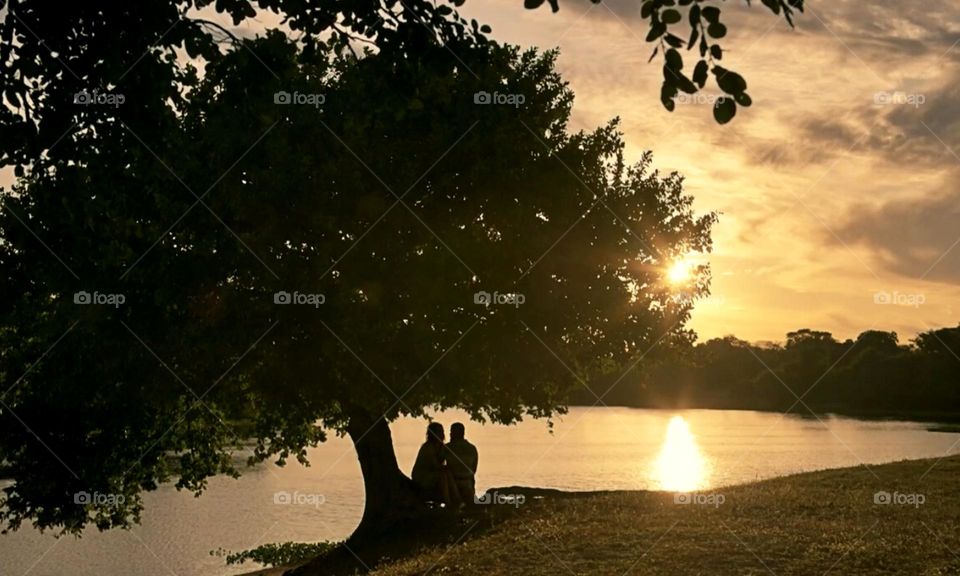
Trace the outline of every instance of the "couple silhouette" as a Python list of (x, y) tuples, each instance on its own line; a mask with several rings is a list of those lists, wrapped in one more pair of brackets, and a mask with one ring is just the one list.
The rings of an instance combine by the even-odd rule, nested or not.
[(411, 476), (420, 497), (425, 501), (437, 503), (456, 508), (474, 501), (475, 495), (475, 476), (478, 464), (478, 453), (476, 447), (465, 439), (465, 426), (458, 422), (450, 425), (450, 442), (445, 444), (444, 428), (440, 423), (434, 422), (427, 425), (426, 440), (421, 446), (414, 464)]

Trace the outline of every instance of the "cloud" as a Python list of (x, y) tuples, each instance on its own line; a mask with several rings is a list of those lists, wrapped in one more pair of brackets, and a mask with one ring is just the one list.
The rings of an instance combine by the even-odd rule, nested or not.
[[(957, 21), (958, 7), (952, 0), (925, 0), (921, 9), (905, 10), (903, 0), (874, 0), (870, 2), (859, 0), (833, 0), (829, 2), (807, 3), (806, 12), (795, 16), (795, 31), (804, 35), (829, 37), (861, 57), (880, 61), (891, 56), (913, 56), (925, 54), (937, 46), (942, 46), (941, 53), (957, 40), (957, 32), (947, 24)], [(755, 1), (750, 5), (742, 1), (717, 4), (722, 10), (722, 19), (730, 23), (731, 32), (743, 31), (748, 34), (791, 34), (788, 25), (775, 26), (774, 22), (783, 21), (782, 16), (776, 16), (760, 3)], [(583, 20), (620, 20), (632, 27), (643, 23), (640, 13), (640, 3), (635, 0), (605, 0), (593, 10), (590, 0), (568, 0), (561, 3), (561, 15), (565, 10), (579, 15), (585, 13)]]
[[(776, 24), (778, 18), (756, 1), (748, 8), (744, 2), (725, 3), (723, 18), (729, 22), (730, 36), (721, 41), (728, 53), (723, 62), (748, 77), (756, 106), (777, 106), (779, 121), (791, 132), (790, 138), (756, 142), (747, 152), (756, 165), (769, 165), (823, 163), (835, 152), (853, 151), (881, 156), (886, 160), (944, 166), (948, 154), (938, 137), (950, 147), (960, 148), (960, 50), (960, 30), (949, 23), (960, 21), (960, 5), (950, 0), (931, 0), (907, 10), (901, 0), (837, 0), (808, 6), (807, 12), (798, 18), (795, 31)], [(632, 0), (605, 0), (601, 6), (585, 12), (587, 0), (565, 3), (570, 18), (582, 15), (581, 28), (602, 21), (631, 29), (641, 48), (654, 46), (640, 40), (646, 35), (646, 22), (639, 16), (639, 4)], [(792, 95), (781, 88), (793, 87)]]
[[(523, 10), (520, 0), (490, 0), (465, 4), (479, 20), (492, 22), (495, 37), (526, 45), (561, 46), (560, 68), (577, 95), (574, 126), (589, 127), (621, 115), (630, 156), (652, 148), (656, 167), (683, 173), (700, 209), (724, 212), (714, 232), (716, 250), (711, 256), (715, 292), (723, 297), (723, 305), (698, 306), (691, 325), (704, 337), (731, 332), (750, 340), (780, 338), (788, 330), (809, 324), (850, 337), (868, 327), (895, 328), (905, 338), (932, 323), (953, 324), (960, 292), (960, 244), (936, 262), (959, 237), (960, 164), (948, 147), (960, 154), (960, 43), (960, 4), (952, 0), (927, 0), (923, 2), (839, 0), (811, 3), (793, 31), (756, 0), (749, 9), (743, 0), (718, 1), (729, 29), (723, 62), (746, 77), (754, 104), (723, 128), (713, 122), (708, 105), (685, 104), (668, 113), (659, 104), (660, 65), (646, 62), (654, 46), (644, 41), (647, 31), (636, 0), (605, 0), (598, 6), (586, 0), (561, 0), (561, 13)], [(923, 310), (874, 305), (873, 295), (877, 290), (922, 292), (929, 296)], [(891, 101), (921, 93), (923, 105), (876, 103), (879, 92), (892, 93)]]
[(780, 119), (792, 133), (791, 139), (756, 141), (747, 147), (748, 156), (754, 164), (778, 166), (789, 164), (798, 166), (823, 163), (838, 153), (851, 153), (873, 157), (879, 163), (896, 164), (912, 170), (920, 166), (936, 169), (951, 168), (960, 162), (960, 69), (955, 66), (949, 73), (914, 89), (879, 90), (850, 101), (843, 107), (834, 106), (821, 110), (811, 107), (789, 112)]
[(941, 190), (930, 190), (925, 194), (913, 199), (901, 199), (889, 202), (879, 207), (858, 206), (847, 215), (847, 220), (837, 234), (846, 241), (867, 247), (889, 271), (910, 279), (921, 279), (960, 284), (960, 191), (960, 168), (944, 178)]
[(941, 54), (957, 41), (957, 30), (949, 28), (948, 23), (957, 21), (958, 7), (952, 0), (928, 0), (911, 5), (908, 10), (901, 0), (876, 0), (869, 2), (858, 0), (835, 0), (828, 3), (807, 4), (807, 12), (799, 21), (802, 28), (833, 37), (849, 52), (857, 58), (877, 65), (881, 68), (892, 59), (912, 58), (933, 53)]

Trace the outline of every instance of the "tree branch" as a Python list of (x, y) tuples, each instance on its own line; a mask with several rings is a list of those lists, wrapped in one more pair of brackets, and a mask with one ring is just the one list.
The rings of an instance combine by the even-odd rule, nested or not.
[(233, 43), (240, 44), (241, 40), (231, 32), (218, 23), (204, 19), (195, 18), (191, 19), (188, 19), (192, 22), (198, 24), (202, 26), (209, 26), (217, 29), (232, 39)]

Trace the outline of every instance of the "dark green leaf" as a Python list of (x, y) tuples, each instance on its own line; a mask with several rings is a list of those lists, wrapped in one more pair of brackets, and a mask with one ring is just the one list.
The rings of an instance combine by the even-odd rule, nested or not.
[(708, 75), (708, 64), (706, 60), (700, 60), (696, 65), (693, 76), (693, 80), (701, 89), (705, 86)]
[(715, 119), (719, 124), (725, 124), (731, 121), (736, 114), (736, 104), (733, 99), (726, 97), (720, 97), (715, 103), (713, 111)]
[(717, 22), (710, 24), (707, 28), (707, 33), (712, 37), (718, 39), (725, 37), (727, 30), (726, 26), (724, 24)]
[(683, 66), (683, 62), (682, 57), (679, 52), (675, 49), (670, 48), (665, 55), (665, 60), (667, 68), (677, 71), (682, 70)]
[(678, 91), (676, 84), (668, 82), (665, 80), (661, 88), (661, 102), (667, 110), (672, 112), (675, 107), (674, 97), (677, 95)]
[(669, 9), (662, 12), (661, 19), (664, 23), (668, 25), (678, 23), (682, 18), (680, 12), (674, 9)]
[(687, 49), (690, 50), (696, 43), (699, 38), (699, 28), (693, 27), (691, 30), (691, 35), (688, 44)]
[(646, 38), (646, 42), (650, 42), (655, 40), (661, 36), (666, 32), (666, 26), (660, 22), (656, 22), (656, 23), (652, 25), (650, 30)]
[(696, 85), (692, 81), (682, 74), (678, 72), (678, 76), (676, 79), (677, 85), (679, 90), (688, 94), (694, 94), (698, 91)]
[(720, 15), (720, 9), (714, 6), (707, 6), (702, 9), (702, 15), (707, 21), (711, 23), (715, 23), (719, 21)]
[(747, 83), (743, 77), (735, 72), (731, 71), (719, 66), (714, 66), (713, 71), (717, 79), (718, 86), (725, 92), (732, 95), (736, 95), (745, 91), (747, 87)]

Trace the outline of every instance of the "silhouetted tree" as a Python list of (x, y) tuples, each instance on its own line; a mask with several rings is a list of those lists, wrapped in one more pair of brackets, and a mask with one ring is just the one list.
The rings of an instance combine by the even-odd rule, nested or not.
[[(341, 53), (371, 46), (376, 50), (418, 59), (429, 46), (444, 45), (454, 51), (486, 42), (490, 27), (463, 18), (450, 6), (461, 7), (465, 0), (436, 3), (426, 0), (359, 0), (304, 2), (289, 0), (234, 0), (227, 2), (164, 0), (141, 3), (61, 2), (53, 0), (2, 0), (0, 8), (0, 166), (14, 166), (19, 172), (42, 154), (66, 157), (75, 153), (72, 135), (101, 127), (112, 111), (106, 106), (73, 107), (77, 94), (122, 95), (149, 126), (162, 122), (171, 113), (181, 111), (198, 79), (196, 67), (218, 61), (225, 54), (221, 44), (240, 44), (231, 32), (210, 19), (216, 14), (227, 15), (236, 26), (266, 14), (281, 16), (285, 29), (310, 53), (331, 48)], [(734, 117), (738, 107), (752, 104), (744, 77), (721, 65), (726, 26), (721, 20), (721, 2), (715, 0), (681, 1), (678, 6), (673, 0), (643, 0), (639, 13), (650, 24), (646, 41), (657, 44), (654, 53), (664, 57), (661, 103), (670, 111), (679, 92), (696, 93), (712, 78), (724, 95), (713, 108), (716, 121), (726, 123)], [(803, 11), (803, 0), (762, 0), (765, 6), (792, 25), (795, 11)], [(697, 65), (685, 69), (681, 49), (698, 52)], [(527, 8), (537, 8), (543, 1), (525, 0)], [(183, 50), (192, 60), (179, 59), (176, 50)], [(557, 9), (557, 0), (549, 1)]]
[(624, 390), (634, 390), (622, 402), (627, 405), (654, 407), (680, 407), (785, 410), (809, 414), (810, 410), (851, 414), (927, 418), (956, 418), (960, 395), (960, 328), (943, 328), (920, 333), (910, 346), (900, 345), (897, 333), (872, 330), (863, 332), (853, 341), (837, 342), (829, 332), (801, 329), (787, 334), (785, 345), (759, 346), (729, 336), (696, 344), (691, 351), (664, 359), (655, 367), (644, 366), (644, 374), (629, 378), (623, 384)]
[(889, 332), (874, 330), (868, 330), (858, 335), (856, 342), (859, 349), (869, 349), (884, 354), (891, 354), (896, 352), (899, 348), (899, 340), (896, 332)]
[[(35, 157), (2, 212), (0, 258), (7, 297), (2, 321), (3, 377), (0, 459), (9, 463), (15, 483), (6, 489), (1, 516), (13, 528), (23, 520), (76, 532), (91, 520), (104, 529), (138, 518), (141, 492), (168, 480), (199, 494), (212, 474), (237, 474), (231, 455), (247, 430), (256, 442), (253, 460), (299, 458), (330, 430), (353, 439), (367, 494), (360, 532), (377, 531), (418, 505), (394, 455), (388, 422), (435, 408), (462, 407), (476, 418), (508, 423), (561, 411), (572, 389), (609, 367), (626, 365), (660, 340), (689, 341), (685, 323), (693, 301), (706, 291), (706, 269), (680, 294), (661, 280), (673, 259), (709, 249), (714, 214), (696, 217), (678, 175), (651, 172), (649, 154), (637, 165), (626, 165), (616, 122), (587, 133), (567, 131), (572, 95), (554, 69), (555, 53), (536, 54), (479, 42), (455, 52), (435, 43), (420, 47), (417, 59), (389, 51), (360, 58), (297, 46), (278, 33), (237, 48), (212, 63), (176, 112), (162, 112), (152, 100), (102, 114), (95, 130), (80, 131), (63, 144), (71, 151)], [(524, 96), (522, 105), (476, 104), (482, 91)], [(123, 503), (74, 500), (80, 491), (124, 495)]]

